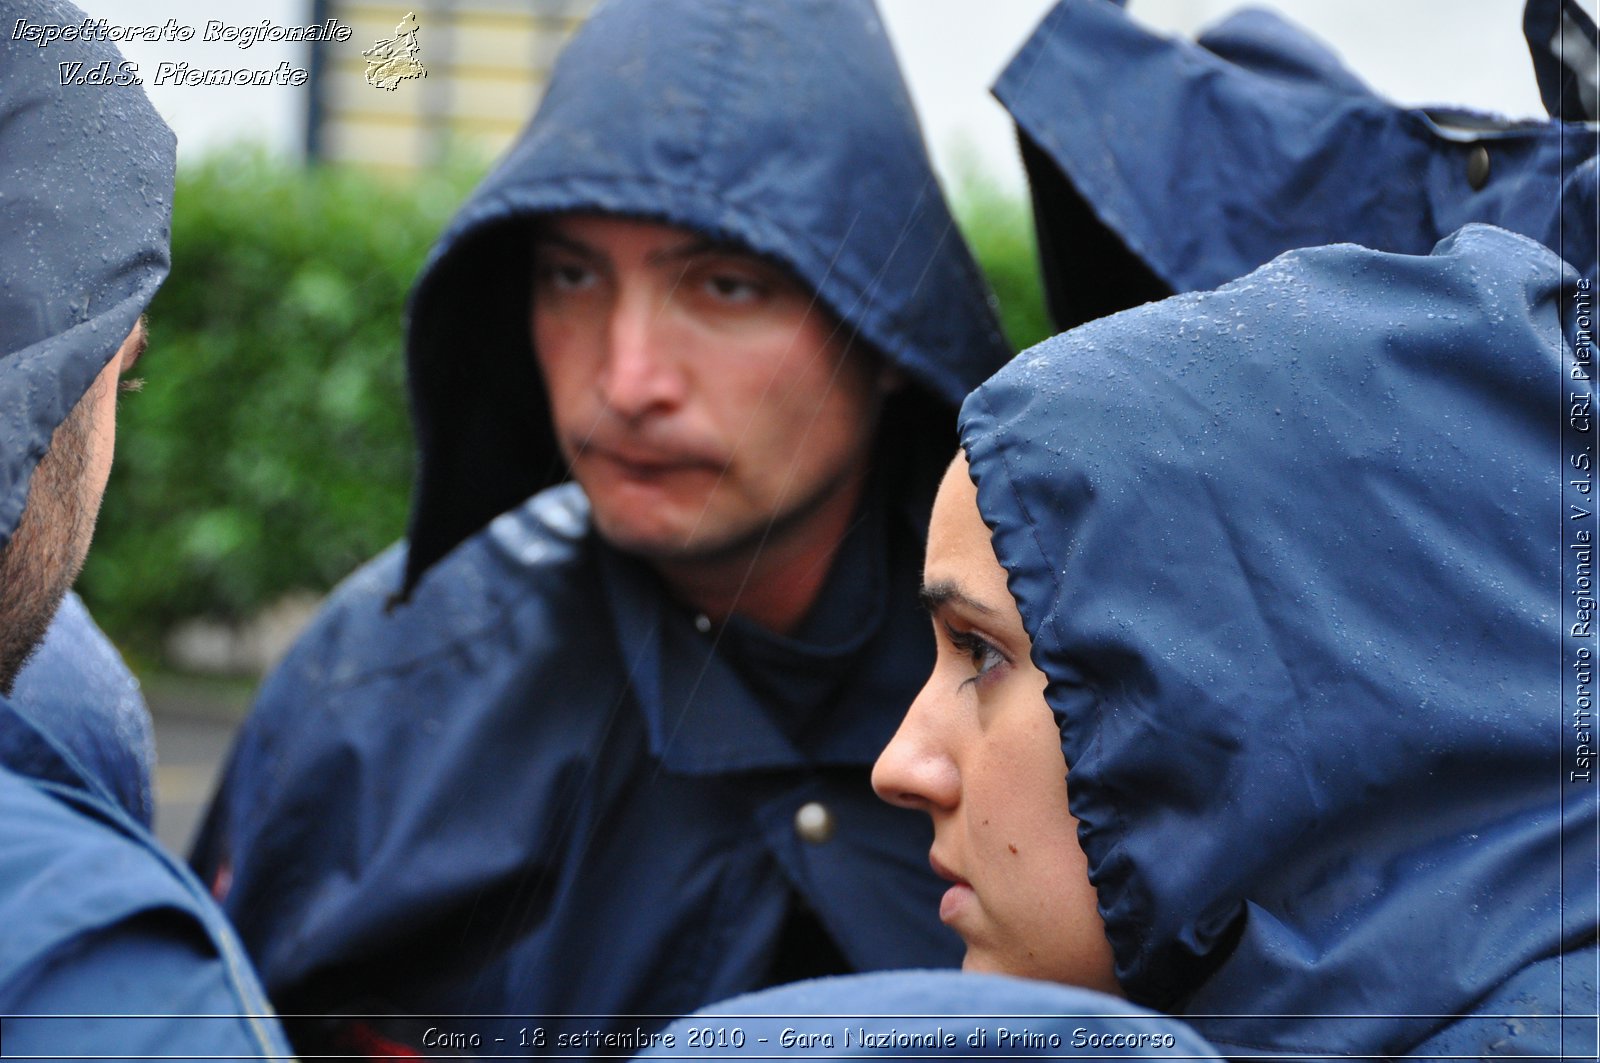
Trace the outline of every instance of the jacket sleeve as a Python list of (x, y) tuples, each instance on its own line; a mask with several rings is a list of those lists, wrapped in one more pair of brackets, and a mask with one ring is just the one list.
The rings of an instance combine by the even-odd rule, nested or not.
[(299, 757), (325, 731), (330, 689), (341, 685), (373, 654), (370, 640), (362, 639), (366, 621), (380, 611), (389, 590), (398, 585), (399, 552), (391, 549), (357, 572), (331, 595), (327, 604), (265, 680), (225, 762), (223, 772), (190, 853), (190, 867), (225, 907), (239, 850), (252, 848), (256, 828), (280, 837), (302, 824), (277, 806), (289, 779), (303, 768)]

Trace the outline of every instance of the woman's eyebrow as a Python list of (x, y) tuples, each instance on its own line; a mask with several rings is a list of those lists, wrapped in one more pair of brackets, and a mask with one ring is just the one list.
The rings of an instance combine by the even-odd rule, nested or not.
[(942, 607), (952, 602), (957, 603), (984, 616), (999, 616), (999, 611), (965, 593), (955, 581), (941, 580), (922, 586), (919, 592), (919, 598), (924, 609), (931, 614), (935, 613)]

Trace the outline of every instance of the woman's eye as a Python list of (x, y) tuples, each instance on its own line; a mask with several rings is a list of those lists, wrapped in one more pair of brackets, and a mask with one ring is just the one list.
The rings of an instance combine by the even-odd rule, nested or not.
[(974, 674), (966, 682), (972, 682), (985, 677), (1001, 665), (1008, 663), (1008, 658), (989, 640), (973, 632), (959, 631), (952, 629), (946, 629), (953, 645), (970, 659)]
[(1005, 659), (994, 646), (985, 640), (978, 639), (976, 646), (972, 647), (969, 652), (976, 674), (982, 676), (988, 673), (997, 666), (1003, 663)]

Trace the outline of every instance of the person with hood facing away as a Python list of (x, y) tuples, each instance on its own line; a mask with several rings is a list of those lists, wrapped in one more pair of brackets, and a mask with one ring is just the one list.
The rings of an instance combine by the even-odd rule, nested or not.
[[(1592, 410), (1593, 382), (1561, 318), (1594, 293), (1548, 249), (1502, 229), (1472, 224), (1420, 257), (1341, 245), (1291, 252), (1216, 292), (1179, 296), (1086, 325), (1023, 353), (964, 402), (960, 451), (934, 503), (922, 591), (939, 644), (936, 666), (873, 772), (878, 793), (933, 820), (932, 862), (950, 882), (939, 913), (964, 939), (971, 990), (944, 974), (907, 972), (820, 981), (727, 1002), (672, 1029), (719, 1024), (721, 1015), (874, 1014), (1029, 1016), (997, 1024), (1059, 1034), (1066, 1052), (1090, 1033), (1146, 1035), (1145, 1055), (1162, 1020), (1129, 1014), (1129, 1003), (1170, 1013), (1229, 1058), (1595, 1058), (1600, 779), (1594, 768), (1594, 426), (1570, 411)], [(803, 1034), (838, 1021), (781, 1020)], [(1039, 980), (1082, 988), (1055, 996)], [(917, 1028), (883, 1018), (865, 1029)]]
[[(1574, 266), (1592, 284), (1597, 282), (1597, 182), (1600, 178), (1596, 26), (1577, 0), (1527, 0), (1522, 26), (1548, 120), (1517, 120), (1451, 107), (1401, 107), (1375, 93), (1319, 41), (1271, 11), (1244, 9), (1192, 41), (1153, 34), (1127, 16), (1120, 0), (1059, 0), (1002, 73), (993, 90), (1015, 121), (1031, 189), (1048, 305), (1058, 327), (1065, 329), (1173, 293), (1208, 289), (1237, 278), (1289, 249), (1349, 241), (1380, 250), (1419, 255), (1468, 222), (1490, 223), (1540, 241)], [(1450, 5), (1437, 5), (1442, 18), (1458, 17)]]
[(421, 459), (408, 540), (347, 580), (265, 687), (234, 752), (195, 855), (286, 1013), (371, 1017), (302, 1025), (296, 1043), (374, 1052), (439, 1036), (438, 1015), (599, 1016), (534, 1022), (475, 1020), (464, 1037), (612, 1036), (577, 1046), (615, 1054), (664, 1020), (730, 994), (807, 975), (956, 962), (960, 943), (936, 921), (925, 822), (872, 796), (868, 773), (932, 656), (914, 598), (925, 522), (962, 396), (1008, 358), (985, 287), (939, 192), (885, 30), (869, 0), (752, 4), (723, 0), (622, 0), (601, 5), (564, 51), (531, 125), (457, 215), (424, 267), (410, 304), (406, 356)]
[[(157, 845), (140, 821), (138, 798), (121, 789), (118, 765), (139, 764), (140, 751), (108, 748), (118, 706), (72, 706), (70, 720), (55, 716), (72, 680), (43, 678), (29, 715), (9, 700), (14, 682), (46, 633), (86, 554), (111, 462), (119, 380), (140, 356), (147, 335), (141, 315), (167, 272), (175, 141), (137, 86), (63, 86), (58, 63), (121, 64), (116, 48), (100, 42), (61, 39), (46, 51), (31, 42), (6, 40), (0, 49), (0, 240), (5, 249), (0, 298), (0, 927), (0, 1010), (6, 1054), (111, 1059), (188, 1055), (218, 1058), (286, 1059), (287, 1046), (237, 941), (199, 882)], [(70, 4), (28, 1), (8, 7), (7, 15), (41, 25), (74, 25), (86, 17)], [(66, 668), (65, 653), (75, 644), (101, 653), (104, 640), (84, 614), (69, 619), (53, 668)], [(109, 691), (107, 662), (96, 657), (81, 693)]]

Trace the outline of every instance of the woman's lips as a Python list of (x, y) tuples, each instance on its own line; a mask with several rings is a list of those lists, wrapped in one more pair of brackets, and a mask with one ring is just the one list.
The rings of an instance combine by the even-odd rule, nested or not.
[(935, 854), (930, 851), (929, 858), (930, 867), (938, 877), (952, 883), (965, 884), (965, 880), (941, 861)]
[(941, 898), (939, 913), (941, 921), (951, 925), (973, 901), (975, 894), (970, 885), (963, 883), (956, 883), (949, 888)]
[(940, 920), (949, 924), (974, 900), (975, 894), (971, 886), (959, 875), (941, 862), (934, 854), (930, 852), (929, 861), (935, 874), (953, 884), (942, 897), (940, 907)]

